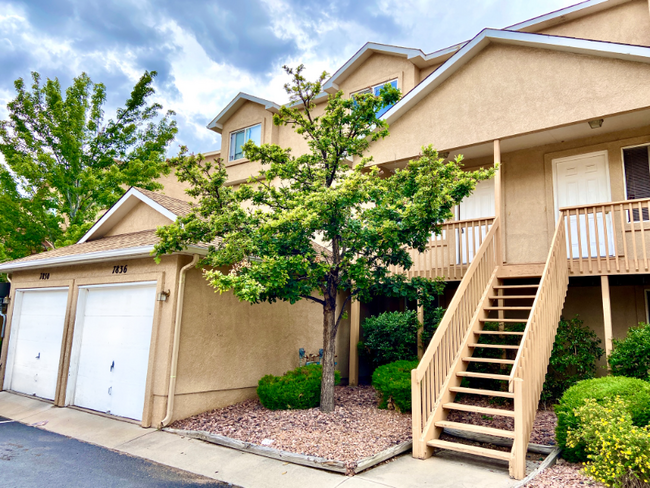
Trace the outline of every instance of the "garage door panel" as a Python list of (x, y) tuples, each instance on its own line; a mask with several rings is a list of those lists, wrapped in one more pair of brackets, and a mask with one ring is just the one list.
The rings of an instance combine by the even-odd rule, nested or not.
[(78, 318), (79, 330), (75, 329), (75, 334), (80, 334), (78, 349), (78, 369), (74, 391), (74, 404), (80, 406), (138, 420), (142, 417), (144, 402), (155, 301), (155, 285), (113, 286), (88, 288), (82, 291), (84, 304), (80, 294), (80, 305), (83, 309), (83, 317)]
[(6, 384), (9, 389), (47, 399), (53, 400), (55, 395), (61, 356), (61, 348), (67, 304), (68, 289), (41, 289), (39, 290), (17, 290), (17, 306), (14, 312), (10, 334), (10, 342)]

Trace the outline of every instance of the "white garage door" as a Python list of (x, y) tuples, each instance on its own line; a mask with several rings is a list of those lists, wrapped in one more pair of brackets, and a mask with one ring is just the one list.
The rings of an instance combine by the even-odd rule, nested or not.
[(68, 288), (49, 288), (36, 290), (18, 290), (16, 293), (12, 324), (9, 341), (9, 348), (5, 382), (5, 388), (11, 390), (52, 400), (55, 396), (61, 353), (61, 348), (68, 294)]
[(67, 402), (79, 406), (124, 417), (141, 420), (143, 412), (156, 291), (155, 282), (132, 285), (81, 287), (74, 333)]

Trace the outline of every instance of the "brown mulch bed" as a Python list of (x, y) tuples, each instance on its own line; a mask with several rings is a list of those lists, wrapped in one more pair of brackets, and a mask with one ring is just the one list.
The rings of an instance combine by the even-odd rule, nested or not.
[(583, 467), (579, 464), (569, 463), (560, 459), (556, 465), (550, 468), (545, 470), (531, 481), (525, 485), (525, 488), (582, 488), (586, 486), (597, 488), (604, 488), (604, 485), (585, 475), (581, 471)]
[(377, 396), (374, 388), (368, 386), (335, 387), (336, 405), (335, 411), (329, 414), (323, 413), (317, 408), (306, 410), (268, 410), (256, 399), (208, 412), (173, 423), (170, 427), (177, 429), (205, 431), (258, 445), (263, 445), (279, 450), (325, 458), (351, 464), (411, 439), (411, 415), (377, 409)]
[[(473, 412), (451, 411), (448, 417), (449, 421), (466, 423), (506, 430), (514, 430), (514, 419), (512, 418), (497, 416), (487, 416), (479, 413)], [(557, 423), (557, 419), (553, 410), (539, 410), (537, 413), (530, 439), (531, 443), (546, 445), (555, 445), (555, 428)], [(511, 404), (508, 400), (500, 404), (491, 402), (486, 398), (471, 396), (463, 396), (459, 403), (468, 404), (496, 409), (513, 409)]]

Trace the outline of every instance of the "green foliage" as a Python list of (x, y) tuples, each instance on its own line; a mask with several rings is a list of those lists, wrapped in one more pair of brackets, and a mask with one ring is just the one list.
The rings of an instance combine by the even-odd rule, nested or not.
[(575, 317), (569, 320), (560, 319), (541, 398), (542, 401), (553, 401), (561, 398), (565, 391), (579, 381), (594, 378), (596, 373), (596, 364), (605, 352), (600, 346), (601, 342), (594, 331), (585, 326), (577, 314)]
[[(263, 406), (272, 410), (299, 409), (307, 409), (317, 407), (320, 402), (320, 395), (322, 372), (322, 366), (311, 364), (288, 372), (282, 376), (267, 375), (260, 379), (258, 384), (257, 393)], [(335, 371), (335, 384), (340, 383), (340, 373)]]
[(641, 323), (636, 327), (630, 328), (625, 339), (613, 341), (613, 348), (608, 360), (611, 367), (612, 374), (619, 376), (624, 376), (637, 378), (650, 381), (650, 325), (645, 323)]
[[(431, 147), (423, 147), (421, 156), (386, 178), (381, 177), (379, 168), (371, 165), (372, 158), (363, 157), (371, 143), (389, 136), (387, 123), (376, 116), (379, 109), (397, 102), (401, 93), (387, 84), (378, 95), (362, 94), (348, 98), (341, 92), (329, 95), (317, 110), (314, 100), (321, 95), (325, 72), (313, 83), (302, 76), (304, 66), (295, 69), (285, 68), (293, 81), (285, 86), (292, 102), (273, 115), (275, 125), (293, 127), (307, 142), (308, 151), (302, 155), (274, 144), (255, 145), (251, 140), (243, 146), (246, 158), (260, 164), (263, 170), (246, 184), (226, 187), (228, 177), (223, 161), (208, 162), (200, 155), (188, 155), (186, 149), (170, 162), (181, 182), (191, 183), (189, 194), (197, 199), (195, 210), (172, 224), (158, 229), (157, 255), (179, 251), (195, 243), (219, 241), (202, 261), (213, 268), (204, 274), (211, 286), (220, 292), (232, 291), (238, 299), (253, 303), (283, 301), (294, 303), (305, 298), (323, 306), (324, 346), (324, 384), (328, 389), (324, 409), (333, 410), (334, 339), (346, 306), (336, 301), (343, 291), (349, 299), (367, 302), (379, 295), (400, 296), (420, 287), (416, 294), (424, 296), (423, 287), (435, 288), (435, 282), (421, 277), (410, 280), (402, 274), (390, 274), (389, 266), (400, 266), (408, 270), (413, 263), (407, 248), (424, 251), (432, 232), (441, 233), (441, 224), (453, 216), (453, 208), (473, 191), (478, 181), (490, 178), (495, 170), (463, 171), (460, 157), (447, 162)], [(314, 245), (315, 241), (323, 242), (325, 247)]]
[(374, 317), (367, 318), (362, 324), (364, 340), (359, 345), (360, 350), (368, 357), (374, 366), (379, 366), (401, 360), (413, 360), (417, 358), (417, 333), (420, 326), (416, 311), (406, 311), (404, 312), (386, 312)]
[(648, 426), (642, 427), (635, 426), (626, 403), (619, 396), (602, 406), (593, 399), (587, 399), (583, 405), (574, 410), (579, 426), (576, 430), (569, 430), (567, 444), (572, 448), (583, 444), (589, 461), (585, 469), (586, 473), (609, 487), (650, 486), (650, 431)]
[(16, 97), (8, 103), (9, 118), (0, 122), (0, 152), (4, 155), (6, 167), (0, 167), (0, 246), (5, 258), (15, 258), (46, 249), (73, 243), (88, 230), (100, 212), (115, 203), (128, 186), (139, 186), (153, 191), (162, 187), (153, 180), (170, 171), (165, 162), (165, 152), (177, 132), (172, 111), (160, 118), (161, 105), (148, 102), (154, 91), (152, 84), (156, 72), (145, 73), (136, 84), (125, 106), (117, 110), (116, 119), (105, 120), (106, 87), (100, 83), (93, 83), (85, 73), (75, 78), (64, 94), (58, 79), (42, 82), (39, 73), (32, 73), (32, 84), (29, 88), (22, 78), (15, 81)]
[(606, 405), (616, 397), (620, 397), (631, 417), (633, 423), (637, 426), (647, 426), (650, 422), (650, 384), (639, 379), (609, 376), (581, 381), (567, 390), (562, 397), (555, 409), (558, 419), (556, 430), (556, 440), (559, 446), (563, 448), (563, 457), (572, 462), (584, 462), (588, 460), (585, 442), (579, 442), (571, 446), (567, 446), (567, 434), (569, 430), (576, 431), (580, 428), (580, 420), (576, 415), (575, 410), (584, 405), (589, 398), (601, 405)]
[(379, 408), (385, 409), (392, 405), (397, 411), (404, 412), (411, 412), (411, 371), (418, 367), (418, 361), (401, 360), (392, 363), (380, 366), (375, 370), (372, 376), (372, 386), (380, 393), (380, 399)]

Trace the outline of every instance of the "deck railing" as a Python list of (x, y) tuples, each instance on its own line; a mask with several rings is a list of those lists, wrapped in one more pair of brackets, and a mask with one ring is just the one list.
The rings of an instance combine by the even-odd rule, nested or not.
[(510, 376), (510, 389), (514, 390), (515, 426), (515, 436), (512, 452), (512, 460), (510, 464), (511, 476), (517, 479), (525, 478), (526, 454), (529, 440), (548, 366), (563, 305), (568, 288), (567, 247), (567, 232), (565, 224), (562, 219), (558, 223), (538, 289)]
[(441, 398), (444, 386), (450, 375), (452, 366), (460, 351), (486, 288), (489, 283), (498, 264), (497, 258), (499, 233), (499, 220), (494, 219), (489, 230), (485, 236), (462, 280), (417, 368), (412, 371), (412, 411), (413, 433), (413, 452), (416, 457), (424, 457), (428, 434), (432, 428), (433, 414)]
[(424, 252), (420, 253), (416, 250), (410, 250), (409, 252), (414, 264), (409, 270), (405, 271), (401, 268), (394, 267), (390, 270), (394, 273), (405, 273), (409, 277), (420, 276), (433, 278), (440, 277), (446, 280), (461, 280), (474, 259), (484, 240), (493, 225), (494, 217), (486, 218), (445, 222), (441, 227), (441, 233), (431, 237)]
[(562, 217), (565, 221), (569, 271), (571, 275), (614, 274), (623, 274), (646, 273), (650, 271), (650, 198), (630, 201), (613, 202), (560, 208)]

